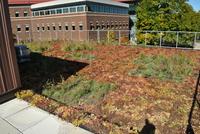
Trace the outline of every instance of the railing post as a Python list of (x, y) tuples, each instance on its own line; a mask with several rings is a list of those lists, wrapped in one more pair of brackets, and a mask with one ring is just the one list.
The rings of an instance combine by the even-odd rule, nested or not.
[(146, 30), (145, 37), (145, 47), (147, 44), (147, 32)]
[(63, 29), (62, 31), (63, 35), (62, 33), (63, 37), (63, 42), (65, 39), (65, 31)]
[(40, 33), (40, 42), (41, 40), (41, 31)]
[(86, 30), (86, 31), (88, 34), (88, 42), (90, 42), (90, 30)]
[(196, 41), (197, 33), (195, 32), (194, 42), (193, 47), (193, 49), (196, 43)]
[(72, 40), (72, 30), (70, 30), (71, 38), (71, 42)]
[(100, 32), (98, 28), (97, 33), (97, 40), (99, 44), (100, 42)]
[(110, 42), (110, 30), (108, 30), (107, 33), (107, 41)]
[(160, 32), (160, 44), (159, 44), (161, 48), (162, 44), (162, 32)]
[(179, 32), (177, 32), (176, 45), (176, 49), (178, 46), (179, 36)]
[(17, 42), (19, 45), (19, 37), (17, 33), (16, 36)]
[(58, 39), (58, 31), (56, 29), (56, 42)]
[(119, 29), (119, 45), (121, 45), (121, 31)]

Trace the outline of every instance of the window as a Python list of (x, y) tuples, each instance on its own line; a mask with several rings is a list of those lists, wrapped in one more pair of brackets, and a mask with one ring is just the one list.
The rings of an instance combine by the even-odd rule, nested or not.
[(65, 30), (68, 30), (68, 25), (66, 25), (65, 28)]
[(82, 6), (78, 6), (77, 8), (77, 12), (83, 12), (84, 11), (84, 7)]
[(45, 31), (45, 27), (43, 25), (42, 27), (42, 31)]
[(90, 24), (90, 30), (94, 30), (94, 25), (92, 24)]
[(114, 25), (112, 23), (111, 28), (112, 29), (114, 29)]
[(111, 28), (110, 27), (108, 23), (107, 25), (107, 29)]
[(48, 32), (50, 30), (50, 26), (48, 24), (47, 28)]
[(70, 10), (71, 13), (76, 12), (76, 7), (71, 7)]
[(62, 30), (62, 26), (60, 24), (59, 26), (59, 30)]
[(72, 30), (76, 30), (75, 26), (73, 24), (72, 29)]
[(116, 21), (115, 29), (118, 29), (118, 25)]
[(50, 15), (50, 11), (49, 10), (45, 10), (45, 15)]
[(27, 32), (29, 32), (29, 25), (26, 25), (25, 30)]
[(79, 30), (83, 30), (83, 25), (79, 25)]
[(105, 30), (105, 26), (106, 25), (102, 24), (102, 30)]
[(50, 12), (52, 13), (50, 14), (56, 14), (56, 12), (53, 8)]
[(53, 28), (54, 32), (56, 29), (56, 27), (54, 25)]
[(129, 28), (129, 26), (130, 25), (126, 24), (126, 27)]
[(19, 12), (15, 12), (15, 17), (19, 17)]
[(37, 31), (40, 31), (40, 27), (38, 25), (37, 27)]
[(97, 30), (101, 29), (100, 28), (99, 24), (97, 24), (96, 27)]
[(43, 16), (44, 15), (44, 11), (40, 11), (40, 16)]
[(19, 24), (17, 27), (17, 32), (21, 32), (21, 26)]
[(35, 13), (35, 16), (39, 16), (39, 12), (37, 11), (33, 13)]
[(69, 11), (69, 9), (67, 8), (63, 8), (63, 13), (68, 13)]
[(123, 28), (126, 28), (126, 24), (123, 24)]
[(56, 12), (58, 14), (62, 14), (62, 9), (57, 9)]
[(26, 11), (24, 11), (24, 17), (27, 17), (28, 16), (28, 12)]
[(121, 23), (119, 23), (119, 29), (123, 28), (122, 27)]

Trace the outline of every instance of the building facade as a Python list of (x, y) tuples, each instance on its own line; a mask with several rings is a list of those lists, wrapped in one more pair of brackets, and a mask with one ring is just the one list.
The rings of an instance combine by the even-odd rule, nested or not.
[(58, 1), (54, 1), (44, 2), (36, 4), (31, 3), (17, 6), (11, 5), (10, 7), (10, 11), (12, 22), (12, 26), (13, 32), (18, 40), (24, 41), (35, 40), (58, 40), (62, 39), (75, 40), (89, 40), (93, 39), (94, 40), (98, 39), (98, 37), (105, 38), (107, 30), (114, 30), (112, 31), (121, 30), (129, 30), (129, 18), (128, 11), (129, 5), (127, 4), (117, 2), (109, 0), (60, 0)]

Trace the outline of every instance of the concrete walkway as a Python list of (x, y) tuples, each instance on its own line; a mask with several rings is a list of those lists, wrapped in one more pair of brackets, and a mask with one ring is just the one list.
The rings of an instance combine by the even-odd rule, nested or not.
[(63, 121), (57, 117), (42, 110), (38, 108), (31, 106), (26, 102), (22, 100), (16, 99), (14, 99), (10, 101), (0, 105), (0, 133), (3, 134), (92, 134), (92, 133), (78, 127), (76, 127), (70, 123)]

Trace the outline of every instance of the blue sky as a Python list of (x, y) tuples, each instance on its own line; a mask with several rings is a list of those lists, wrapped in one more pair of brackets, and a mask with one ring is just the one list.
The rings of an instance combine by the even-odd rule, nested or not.
[(200, 10), (200, 0), (189, 0), (189, 2), (197, 12), (198, 11)]

